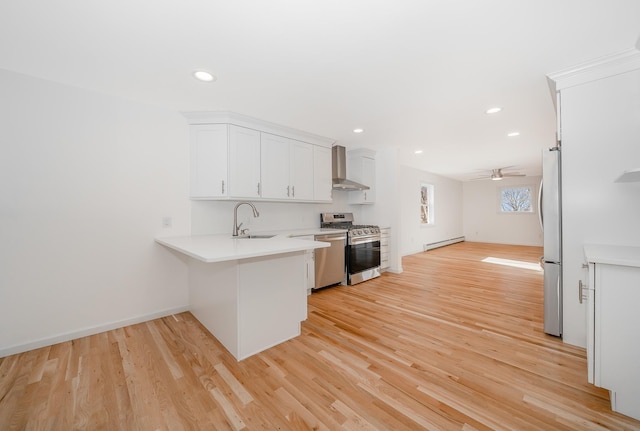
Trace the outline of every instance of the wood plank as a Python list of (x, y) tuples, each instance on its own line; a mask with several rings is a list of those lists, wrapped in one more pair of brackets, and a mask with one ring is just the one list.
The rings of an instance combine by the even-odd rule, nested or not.
[(190, 429), (251, 430), (284, 429), (411, 430), (421, 429), (484, 430), (494, 429), (619, 430), (640, 430), (640, 422), (610, 411), (608, 392), (587, 383), (585, 351), (542, 332), (542, 271), (483, 262), (488, 257), (536, 264), (542, 248), (464, 242), (403, 258), (403, 274), (384, 273), (382, 277), (354, 286), (338, 286), (314, 292), (308, 299), (308, 313), (301, 336), (239, 362), (188, 312), (0, 359), (0, 430), (46, 429), (55, 430), (119, 429), (123, 430)]

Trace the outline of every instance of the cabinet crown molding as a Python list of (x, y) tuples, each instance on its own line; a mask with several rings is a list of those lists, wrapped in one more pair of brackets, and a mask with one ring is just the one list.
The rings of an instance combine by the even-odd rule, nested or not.
[(601, 79), (635, 70), (640, 68), (640, 49), (634, 48), (605, 56), (551, 73), (547, 74), (548, 83), (552, 92), (555, 93), (564, 89)]
[(281, 125), (229, 111), (198, 111), (196, 112), (182, 112), (182, 115), (186, 118), (189, 125), (220, 124), (231, 124), (263, 132), (298, 140), (316, 145), (330, 148), (336, 141), (333, 139)]

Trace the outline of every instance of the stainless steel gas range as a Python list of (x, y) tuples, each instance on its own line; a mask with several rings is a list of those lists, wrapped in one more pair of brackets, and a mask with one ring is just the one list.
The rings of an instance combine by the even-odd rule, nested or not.
[(321, 228), (335, 228), (348, 230), (346, 250), (345, 251), (347, 274), (347, 284), (352, 285), (380, 276), (380, 230), (378, 226), (372, 225), (353, 225), (353, 213), (321, 213)]

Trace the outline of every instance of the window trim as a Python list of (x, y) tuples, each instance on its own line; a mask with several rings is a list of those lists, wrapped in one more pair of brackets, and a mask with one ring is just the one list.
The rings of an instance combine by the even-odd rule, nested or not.
[[(513, 185), (496, 186), (496, 210), (498, 214), (507, 215), (535, 215), (537, 211), (537, 201), (536, 186), (531, 184), (511, 184)], [(509, 189), (529, 189), (530, 198), (531, 204), (531, 210), (527, 211), (506, 211), (502, 209), (502, 195), (503, 191)]]

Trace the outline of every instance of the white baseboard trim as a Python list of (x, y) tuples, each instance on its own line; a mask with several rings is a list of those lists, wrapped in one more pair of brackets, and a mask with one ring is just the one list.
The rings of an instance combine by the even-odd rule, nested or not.
[(176, 314), (184, 312), (189, 310), (189, 305), (167, 309), (152, 313), (127, 319), (86, 328), (36, 340), (21, 344), (0, 348), (0, 358), (24, 352), (31, 350), (56, 344), (116, 329)]
[(460, 236), (462, 237), (458, 237), (445, 240), (426, 244), (423, 245), (423, 251), (426, 251), (445, 246), (465, 241), (465, 236)]

